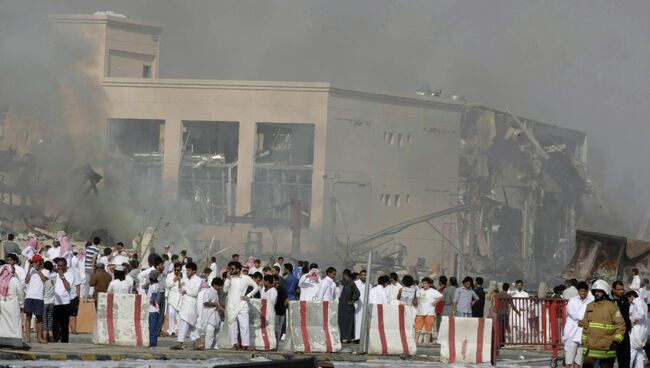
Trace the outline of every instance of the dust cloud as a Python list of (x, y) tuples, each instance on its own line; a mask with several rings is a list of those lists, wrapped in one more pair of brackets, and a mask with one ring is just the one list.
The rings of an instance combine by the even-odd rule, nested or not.
[[(589, 138), (589, 175), (602, 200), (588, 207), (586, 228), (633, 237), (650, 203), (649, 170), (645, 170), (645, 158), (650, 155), (648, 115), (650, 107), (645, 101), (650, 94), (650, 75), (646, 70), (650, 62), (650, 26), (646, 18), (650, 11), (650, 2), (639, 0), (614, 3), (607, 1), (519, 1), (515, 0), (477, 1), (412, 1), (378, 0), (341, 1), (276, 0), (263, 2), (248, 0), (218, 1), (198, 0), (191, 3), (153, 0), (131, 1), (62, 0), (58, 1), (5, 1), (0, 1), (0, 83), (12, 89), (0, 87), (0, 97), (10, 101), (25, 101), (23, 92), (35, 101), (47, 100), (36, 113), (46, 117), (61, 116), (57, 102), (44, 87), (60, 69), (52, 60), (39, 61), (43, 49), (48, 50), (42, 31), (48, 26), (47, 13), (92, 13), (98, 10), (112, 10), (134, 18), (157, 22), (164, 26), (161, 42), (161, 77), (263, 80), (324, 81), (345, 88), (412, 94), (427, 82), (435, 89), (442, 88), (444, 95), (461, 94), (470, 101), (512, 111), (533, 119), (585, 131)], [(40, 88), (29, 88), (34, 81)]]

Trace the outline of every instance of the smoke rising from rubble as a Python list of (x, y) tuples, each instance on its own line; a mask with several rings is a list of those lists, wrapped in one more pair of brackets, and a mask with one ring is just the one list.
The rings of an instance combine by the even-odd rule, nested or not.
[[(36, 195), (37, 202), (43, 202), (50, 219), (60, 212), (59, 225), (49, 230), (58, 230), (70, 224), (69, 232), (79, 232), (75, 240), (84, 240), (97, 228), (106, 228), (115, 241), (122, 241), (130, 248), (131, 239), (139, 232), (163, 219), (157, 237), (173, 239), (182, 246), (187, 246), (186, 235), (191, 229), (184, 228), (182, 212), (162, 199), (143, 196), (136, 202), (130, 197), (126, 186), (110, 192), (100, 191), (96, 197), (91, 190), (84, 198), (83, 174), (80, 169), (89, 164), (96, 170), (104, 165), (103, 153), (107, 147), (105, 132), (94, 128), (90, 122), (106, 120), (104, 94), (96, 80), (82, 71), (92, 63), (92, 46), (77, 33), (53, 33), (48, 15), (53, 9), (43, 13), (21, 2), (0, 2), (0, 102), (10, 107), (8, 119), (13, 125), (4, 129), (5, 134), (14, 134), (12, 148), (18, 147), (18, 155), (23, 157), (25, 148), (31, 153), (35, 167), (30, 174), (37, 184), (26, 189)], [(128, 183), (135, 181), (130, 177), (120, 177), (119, 181)], [(29, 224), (43, 227), (48, 224), (35, 220)], [(146, 194), (147, 188), (137, 188)]]
[[(50, 66), (30, 68), (29, 53), (48, 47), (36, 36), (35, 25), (48, 26), (47, 13), (90, 13), (107, 8), (134, 18), (157, 22), (164, 26), (161, 42), (161, 77), (271, 80), (328, 81), (340, 87), (412, 94), (427, 81), (434, 89), (443, 88), (443, 95), (462, 94), (471, 101), (499, 108), (509, 107), (517, 114), (542, 121), (586, 131), (590, 150), (589, 175), (594, 181), (595, 188), (612, 208), (619, 221), (602, 221), (600, 206), (588, 207), (588, 227), (593, 230), (633, 236), (650, 202), (650, 193), (645, 184), (650, 180), (650, 171), (645, 170), (645, 158), (650, 155), (647, 97), (650, 93), (650, 75), (645, 71), (650, 63), (650, 31), (646, 16), (650, 10), (650, 3), (641, 0), (625, 2), (625, 6), (606, 1), (547, 2), (504, 0), (486, 2), (362, 0), (353, 3), (341, 1), (195, 1), (189, 6), (182, 2), (61, 0), (46, 3), (39, 1), (0, 1), (0, 60), (21, 61), (26, 55), (28, 62), (8, 64), (21, 67), (19, 75), (0, 62), (1, 85), (19, 86), (26, 75), (36, 88), (20, 88), (35, 93), (45, 93), (39, 73), (59, 72)], [(41, 115), (61, 116), (58, 104), (48, 103), (39, 110)], [(6, 40), (8, 30), (27, 37)], [(18, 96), (21, 101), (33, 101), (34, 96)], [(33, 44), (34, 39), (41, 45), (21, 47), (22, 43)], [(5, 97), (7, 89), (0, 86), (0, 96)]]

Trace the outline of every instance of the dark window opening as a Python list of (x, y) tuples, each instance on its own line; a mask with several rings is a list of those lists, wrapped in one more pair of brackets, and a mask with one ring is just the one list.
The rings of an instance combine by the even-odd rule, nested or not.
[(142, 72), (142, 77), (145, 78), (151, 78), (151, 66), (149, 65), (143, 65)]
[(206, 224), (222, 223), (225, 217), (234, 215), (235, 208), (237, 173), (237, 162), (239, 139), (239, 122), (193, 121), (183, 121), (182, 154), (179, 182), (179, 198), (189, 203), (193, 210), (192, 215), (195, 222)]
[(287, 224), (300, 222), (301, 227), (305, 228), (309, 226), (311, 211), (311, 188), (313, 172), (314, 144), (314, 124), (299, 124), (257, 123), (257, 145), (255, 161), (255, 173), (252, 191), (252, 216), (260, 218), (286, 220)]

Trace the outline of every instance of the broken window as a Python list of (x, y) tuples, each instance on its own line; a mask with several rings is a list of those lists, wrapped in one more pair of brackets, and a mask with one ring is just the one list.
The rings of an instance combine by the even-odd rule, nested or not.
[(237, 160), (239, 140), (239, 122), (193, 121), (183, 121), (182, 158), (180, 165), (179, 190), (179, 199), (189, 202), (194, 210), (193, 215), (196, 222), (207, 224), (221, 223), (226, 216), (234, 215), (236, 193), (237, 171)]
[(106, 188), (121, 191), (128, 188), (128, 192), (132, 197), (137, 197), (144, 193), (154, 194), (159, 192), (162, 175), (163, 153), (164, 120), (130, 119), (108, 119), (108, 160), (105, 168)]
[(313, 170), (314, 140), (314, 126), (310, 124), (268, 123), (257, 123), (257, 146), (255, 158), (255, 173), (252, 191), (252, 216), (262, 218), (295, 221), (295, 217), (299, 215), (301, 226), (305, 228), (309, 226), (311, 207), (311, 189)]

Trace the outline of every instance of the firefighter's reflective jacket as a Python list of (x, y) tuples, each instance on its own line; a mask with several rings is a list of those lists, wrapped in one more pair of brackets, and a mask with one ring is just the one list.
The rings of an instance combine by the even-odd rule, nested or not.
[(594, 301), (587, 305), (584, 317), (582, 321), (583, 328), (582, 341), (583, 354), (595, 358), (601, 358), (608, 359), (616, 357), (616, 350), (610, 350), (611, 345), (615, 341), (619, 343), (623, 342), (625, 331), (625, 323), (619, 309), (616, 304), (606, 299), (598, 301)]

